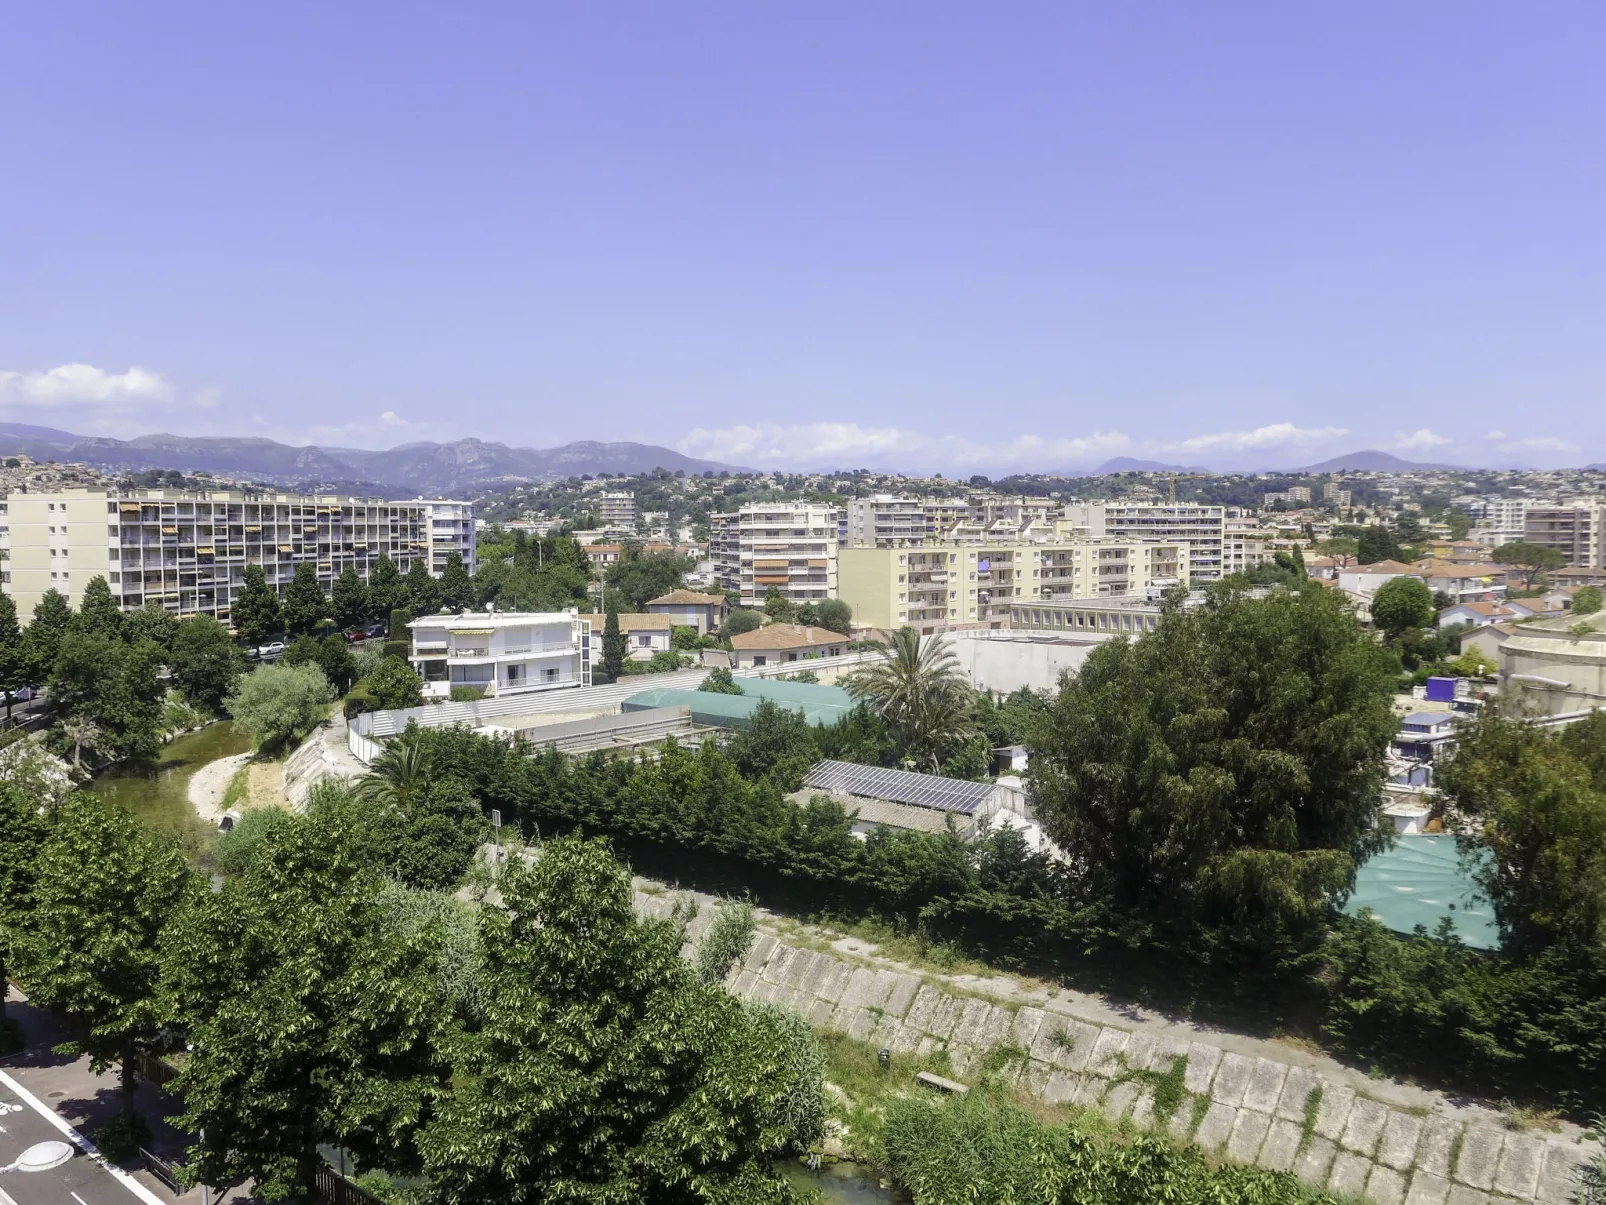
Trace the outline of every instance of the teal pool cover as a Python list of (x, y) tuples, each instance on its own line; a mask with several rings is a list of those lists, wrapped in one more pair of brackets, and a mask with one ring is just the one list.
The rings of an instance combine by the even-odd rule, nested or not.
[(738, 678), (744, 690), (742, 696), (669, 688), (647, 689), (624, 700), (620, 710), (627, 712), (658, 707), (689, 707), (694, 724), (744, 729), (760, 703), (768, 700), (778, 707), (798, 712), (810, 723), (817, 726), (832, 725), (852, 712), (853, 702), (845, 690), (831, 686)]
[[(1358, 869), (1355, 887), (1343, 910), (1353, 916), (1369, 908), (1387, 928), (1408, 935), (1419, 924), (1432, 933), (1442, 917), (1450, 916), (1456, 933), (1468, 947), (1486, 950), (1498, 949), (1499, 933), (1492, 907), (1479, 891), (1472, 877), (1472, 867), (1462, 865), (1453, 835), (1420, 835), (1397, 836), (1392, 848), (1375, 855)], [(1479, 859), (1489, 857), (1484, 850)]]

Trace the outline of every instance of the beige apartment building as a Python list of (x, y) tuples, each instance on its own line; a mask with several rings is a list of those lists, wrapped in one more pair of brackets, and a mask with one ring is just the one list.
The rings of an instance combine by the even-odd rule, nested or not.
[(937, 543), (918, 548), (842, 548), (840, 555), (841, 598), (851, 607), (855, 626), (893, 628), (909, 625), (926, 634), (957, 626), (1003, 627), (1017, 604), (1045, 600), (1095, 598), (1141, 594), (1150, 584), (1188, 584), (1189, 550), (1185, 544), (1081, 540), (1046, 543), (1015, 542), (995, 544)]
[(1189, 578), (1195, 583), (1218, 580), (1225, 575), (1225, 506), (1207, 504), (1144, 502), (1067, 503), (1055, 531), (1062, 538), (1074, 537), (1184, 544), (1189, 548)]
[(773, 502), (744, 505), (737, 512), (712, 516), (710, 552), (718, 578), (727, 589), (738, 591), (741, 607), (761, 607), (772, 587), (786, 599), (800, 604), (838, 597), (839, 512), (834, 506), (804, 503)]
[(597, 509), (604, 528), (620, 528), (628, 530), (635, 528), (636, 518), (635, 494), (628, 492), (608, 492), (600, 495), (597, 500)]
[(1606, 568), (1606, 501), (1589, 500), (1566, 504), (1527, 504), (1523, 514), (1524, 540), (1559, 551), (1570, 565), (1585, 568)]
[(1051, 538), (1061, 504), (1052, 498), (1007, 496), (993, 493), (974, 493), (964, 498), (920, 497), (880, 494), (850, 500), (845, 507), (845, 547), (912, 547), (933, 541), (976, 542)]
[(418, 557), (438, 576), (452, 550), (460, 553), (470, 574), (475, 570), (475, 535), (471, 503), (442, 500), (391, 501), (291, 494), (252, 494), (224, 491), (82, 489), (48, 493), (17, 493), (4, 500), (0, 543), (7, 554), (0, 580), (25, 623), (45, 592), (56, 588), (77, 606), (90, 579), (102, 575), (126, 611), (156, 600), (179, 617), (205, 613), (226, 622), (247, 565), (261, 565), (268, 583), (283, 592), (299, 564), (312, 564), (325, 591), (348, 566), (364, 580), (382, 552), (404, 573)]

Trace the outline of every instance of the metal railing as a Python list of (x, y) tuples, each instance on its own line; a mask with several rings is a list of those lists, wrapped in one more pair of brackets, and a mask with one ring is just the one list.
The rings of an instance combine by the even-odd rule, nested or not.
[(325, 1165), (316, 1172), (315, 1187), (318, 1198), (322, 1205), (383, 1205), (380, 1199), (339, 1174), (335, 1168)]

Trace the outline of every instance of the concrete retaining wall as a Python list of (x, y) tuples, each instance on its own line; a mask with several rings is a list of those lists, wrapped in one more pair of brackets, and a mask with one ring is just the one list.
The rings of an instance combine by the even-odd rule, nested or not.
[[(1500, 1205), (1503, 1201), (1565, 1205), (1574, 1190), (1573, 1169), (1600, 1147), (1569, 1126), (1559, 1133), (1509, 1128), (1493, 1110), (1462, 1105), (1432, 1093), (1415, 1094), (1429, 1104), (1402, 1106), (1375, 1098), (1357, 1073), (1341, 1077), (1303, 1062), (1291, 1048), (1286, 1059), (1241, 1053), (1177, 1028), (1125, 1028), (1080, 1019), (1049, 998), (1042, 1007), (997, 1002), (980, 993), (955, 990), (933, 977), (794, 946), (762, 931), (726, 983), (738, 995), (790, 1007), (815, 1025), (900, 1052), (946, 1051), (959, 1080), (973, 1077), (987, 1051), (1002, 1044), (1017, 1047), (1028, 1055), (1019, 1068), (1020, 1086), (1050, 1103), (1077, 1103), (1172, 1135), (1233, 1161), (1294, 1173), (1310, 1184), (1388, 1205)], [(1168, 1117), (1157, 1116), (1153, 1091), (1138, 1072), (1166, 1073), (1183, 1058), (1183, 1103)], [(638, 912), (667, 919), (673, 906), (671, 897), (637, 892)], [(689, 950), (712, 918), (706, 906), (688, 928)], [(1279, 1048), (1245, 1039), (1249, 1048)]]

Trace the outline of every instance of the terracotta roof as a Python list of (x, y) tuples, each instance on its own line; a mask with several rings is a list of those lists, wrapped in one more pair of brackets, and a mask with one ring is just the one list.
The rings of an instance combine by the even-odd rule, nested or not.
[(1480, 615), (1492, 616), (1502, 614), (1511, 614), (1510, 610), (1505, 604), (1496, 602), (1471, 602), (1458, 604), (1445, 609), (1446, 611), (1458, 609), (1469, 609)]
[[(635, 613), (618, 613), (618, 617), (621, 633), (652, 630), (667, 631), (672, 627), (670, 615)], [(595, 631), (601, 631), (605, 623), (606, 617), (604, 613), (594, 613), (581, 616)]]
[(1388, 573), (1399, 575), (1417, 575), (1420, 571), (1417, 567), (1392, 560), (1385, 560), (1374, 564), (1357, 567), (1354, 572), (1371, 574)]
[(1475, 577), (1495, 577), (1504, 575), (1507, 571), (1504, 567), (1487, 563), (1462, 563), (1430, 558), (1416, 562), (1416, 568), (1433, 576), (1458, 578)]
[(777, 623), (731, 637), (731, 646), (737, 650), (775, 650), (800, 648), (821, 645), (844, 645), (849, 637), (823, 628), (799, 624)]
[(699, 593), (685, 589), (677, 589), (662, 596), (649, 600), (648, 605), (709, 605), (724, 604), (726, 600), (725, 596)]

